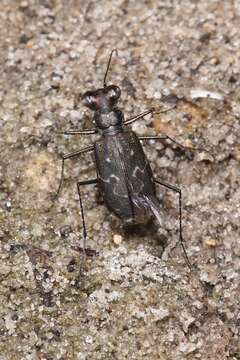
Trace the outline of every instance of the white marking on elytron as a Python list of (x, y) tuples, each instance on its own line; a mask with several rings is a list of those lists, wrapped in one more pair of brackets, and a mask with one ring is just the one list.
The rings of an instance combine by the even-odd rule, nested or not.
[(115, 179), (116, 181), (116, 182), (113, 187), (113, 194), (119, 197), (126, 198), (128, 198), (128, 195), (124, 194), (124, 195), (117, 192), (117, 186), (120, 182), (120, 178), (114, 174), (111, 174), (108, 178), (104, 178), (100, 175), (98, 176), (99, 178), (102, 182), (110, 184), (111, 182), (111, 178)]
[(120, 180), (120, 178), (114, 174), (112, 174), (111, 173), (110, 178), (112, 178), (116, 179), (117, 182), (121, 181)]
[(118, 185), (120, 182), (120, 178), (115, 175), (116, 174), (111, 174), (110, 177), (116, 179), (116, 183), (113, 188), (113, 194), (115, 194), (117, 196), (125, 198), (128, 198), (128, 195), (126, 194), (121, 194), (117, 192)]
[(143, 168), (142, 170), (139, 166), (137, 166), (135, 167), (132, 174), (133, 177), (137, 177), (137, 172), (139, 169), (140, 173), (142, 173), (143, 174), (148, 164), (146, 160)]
[(110, 158), (106, 158), (106, 162), (111, 163), (111, 162)]
[(133, 156), (134, 155), (134, 151), (135, 150), (131, 149), (130, 154), (130, 156)]
[(106, 183), (110, 183), (110, 179), (109, 178), (105, 179), (99, 174), (98, 173), (98, 177), (102, 182)]

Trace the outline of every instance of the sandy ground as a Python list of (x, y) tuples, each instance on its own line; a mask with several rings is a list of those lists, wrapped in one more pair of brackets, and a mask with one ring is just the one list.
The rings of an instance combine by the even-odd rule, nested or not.
[[(102, 360), (143, 359), (178, 360), (209, 359), (213, 360), (240, 359), (239, 325), (240, 321), (239, 294), (240, 245), (239, 241), (240, 199), (239, 95), (240, 23), (240, 5), (238, 1), (191, 0), (139, 1), (105, 1), (95, 2), (75, 0), (1, 0), (0, 5), (0, 124), (1, 128), (0, 193), (0, 360), (34, 359), (49, 360), (55, 359)], [(102, 202), (96, 187), (86, 185), (83, 196), (88, 235), (89, 254), (85, 274), (80, 280), (80, 286), (76, 287), (75, 282), (81, 260), (78, 248), (82, 233), (76, 185), (77, 180), (95, 177), (94, 160), (88, 155), (67, 162), (63, 190), (58, 200), (52, 201), (60, 180), (61, 154), (80, 149), (94, 141), (97, 137), (57, 135), (57, 131), (92, 128), (92, 114), (81, 105), (80, 97), (84, 91), (101, 87), (109, 54), (113, 48), (118, 48), (118, 56), (114, 56), (108, 80), (122, 88), (121, 108), (127, 118), (150, 108), (165, 109), (175, 105), (174, 111), (146, 117), (132, 126), (136, 133), (143, 135), (166, 133), (183, 145), (199, 149), (190, 151), (182, 149), (166, 141), (149, 143), (144, 146), (156, 178), (182, 188), (183, 197), (183, 231), (188, 253), (193, 269), (189, 271), (178, 242), (178, 199), (176, 194), (159, 187), (158, 194), (162, 202), (163, 227), (159, 229), (156, 223), (134, 232), (126, 231), (120, 221), (110, 214)]]

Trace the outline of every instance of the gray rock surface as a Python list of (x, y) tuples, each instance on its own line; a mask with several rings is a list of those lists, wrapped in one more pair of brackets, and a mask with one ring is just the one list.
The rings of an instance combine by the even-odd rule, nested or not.
[[(1, 154), (0, 165), (0, 360), (73, 360), (157, 359), (166, 360), (198, 359), (209, 360), (239, 359), (240, 348), (239, 327), (240, 322), (239, 291), (240, 248), (239, 235), (240, 206), (239, 87), (240, 39), (239, 35), (240, 5), (238, 1), (201, 0), (129, 1), (125, 0), (96, 2), (76, 0), (0, 0), (0, 124), (1, 128), (0, 147)], [(162, 114), (156, 114), (134, 124), (133, 129), (140, 134), (166, 133), (183, 145), (199, 149), (186, 151), (167, 142), (145, 144), (145, 149), (157, 178), (180, 187), (183, 193), (184, 238), (194, 271), (188, 269), (178, 242), (178, 214), (176, 194), (159, 188), (164, 224), (161, 230), (155, 224), (138, 233), (127, 233), (101, 202), (95, 187), (87, 186), (83, 191), (89, 248), (98, 252), (87, 258), (87, 268), (78, 288), (74, 286), (81, 260), (78, 249), (82, 229), (75, 182), (95, 175), (94, 164), (89, 155), (67, 162), (64, 187), (59, 200), (53, 201), (60, 177), (60, 154), (80, 149), (95, 139), (87, 137), (67, 137), (56, 133), (71, 128), (91, 128), (91, 114), (81, 105), (80, 96), (84, 91), (101, 86), (109, 54), (112, 48), (118, 48), (118, 57), (114, 56), (108, 80), (122, 87), (121, 107), (128, 118), (149, 108), (166, 109), (176, 104), (175, 110)]]

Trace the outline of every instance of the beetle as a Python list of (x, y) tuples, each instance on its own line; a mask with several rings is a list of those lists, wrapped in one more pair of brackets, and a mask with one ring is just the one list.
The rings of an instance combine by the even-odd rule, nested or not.
[[(182, 234), (182, 193), (180, 188), (154, 178), (149, 162), (144, 152), (141, 142), (143, 140), (169, 140), (181, 147), (175, 140), (165, 134), (160, 136), (137, 136), (134, 131), (127, 129), (129, 125), (149, 114), (155, 112), (154, 108), (147, 110), (138, 115), (125, 120), (123, 112), (117, 105), (121, 95), (121, 90), (119, 86), (115, 85), (107, 85), (106, 81), (111, 62), (112, 56), (116, 49), (111, 52), (108, 62), (103, 83), (103, 87), (93, 90), (85, 92), (82, 96), (83, 105), (93, 111), (93, 120), (95, 124), (95, 128), (87, 130), (71, 130), (62, 132), (62, 134), (69, 135), (86, 135), (99, 134), (100, 138), (93, 144), (77, 151), (66, 154), (62, 156), (61, 178), (57, 192), (58, 196), (62, 187), (64, 176), (64, 164), (67, 159), (74, 158), (86, 153), (93, 152), (95, 161), (97, 176), (96, 178), (78, 181), (77, 186), (83, 229), (83, 249), (84, 257), (86, 254), (86, 241), (87, 235), (81, 191), (81, 187), (85, 185), (96, 184), (98, 185), (106, 205), (111, 212), (128, 224), (139, 224), (146, 223), (154, 215), (161, 227), (162, 223), (161, 218), (160, 203), (156, 196), (156, 183), (177, 193), (179, 201), (178, 205), (179, 209), (179, 238), (186, 260), (187, 264), (191, 269), (191, 264), (187, 255)], [(172, 108), (160, 112), (162, 113), (171, 110)]]

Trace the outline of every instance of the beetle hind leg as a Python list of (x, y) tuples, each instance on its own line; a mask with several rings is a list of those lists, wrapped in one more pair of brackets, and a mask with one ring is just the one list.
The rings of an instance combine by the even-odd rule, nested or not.
[(167, 188), (168, 189), (173, 191), (178, 194), (179, 198), (178, 210), (179, 212), (179, 241), (181, 245), (186, 262), (190, 270), (192, 270), (192, 265), (188, 257), (185, 245), (185, 241), (182, 234), (182, 194), (181, 189), (177, 187), (161, 181), (154, 179), (154, 182), (158, 184)]
[(77, 185), (78, 194), (79, 198), (80, 210), (82, 222), (83, 230), (83, 238), (82, 255), (82, 259), (80, 259), (80, 265), (79, 272), (78, 276), (76, 280), (76, 284), (78, 285), (82, 276), (83, 272), (86, 262), (86, 258), (87, 254), (86, 250), (86, 246), (87, 232), (86, 225), (85, 221), (83, 204), (81, 191), (80, 187), (84, 185), (98, 184), (98, 180), (96, 177), (95, 179), (91, 179), (78, 182)]

